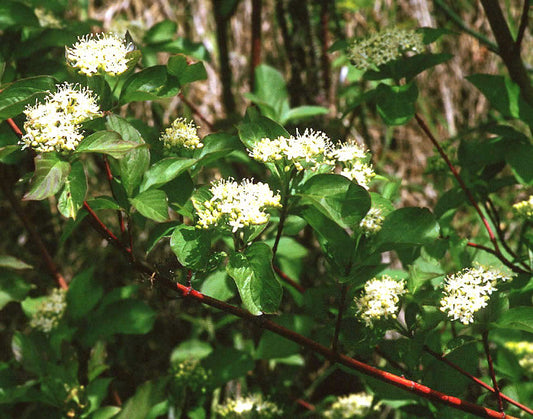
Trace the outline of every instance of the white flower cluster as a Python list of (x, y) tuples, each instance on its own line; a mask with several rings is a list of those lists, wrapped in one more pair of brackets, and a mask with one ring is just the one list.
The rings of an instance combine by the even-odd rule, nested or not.
[(527, 341), (511, 341), (505, 343), (505, 347), (508, 349), (520, 358), (519, 361), (520, 366), (523, 367), (526, 372), (533, 375), (533, 342)]
[(264, 419), (279, 418), (283, 416), (283, 411), (273, 402), (266, 400), (259, 394), (255, 394), (245, 397), (240, 397), (234, 400), (228, 400), (225, 405), (220, 405), (216, 407), (216, 412), (220, 417), (230, 419)]
[(395, 28), (391, 28), (375, 34), (365, 39), (355, 41), (348, 49), (348, 56), (353, 65), (362, 70), (366, 70), (375, 66), (379, 66), (385, 64), (398, 58), (407, 51), (420, 52), (424, 49), (423, 37), (421, 33), (418, 33), (413, 30), (406, 30)]
[(90, 90), (78, 88), (68, 83), (57, 86), (57, 92), (48, 94), (43, 103), (37, 103), (33, 106), (27, 106), (24, 112), (27, 118), (24, 127), (26, 133), (19, 142), (25, 148), (31, 147), (37, 152), (70, 151), (74, 150), (83, 138), (80, 127), (81, 123), (99, 115), (100, 110), (93, 94)]
[(35, 329), (48, 333), (56, 327), (63, 315), (67, 305), (66, 300), (66, 290), (62, 289), (54, 289), (50, 295), (38, 306), (36, 311), (30, 321), (30, 326)]
[(288, 171), (293, 164), (299, 172), (305, 169), (316, 171), (323, 164), (331, 164), (328, 159), (329, 153), (332, 149), (332, 145), (330, 140), (324, 132), (306, 129), (303, 134), (297, 133), (296, 136), (284, 137), (281, 136), (273, 140), (266, 138), (260, 140), (248, 154), (256, 160), (263, 162), (277, 162), (283, 160), (285, 165), (284, 169)]
[(329, 409), (324, 412), (324, 417), (330, 419), (347, 419), (357, 417), (365, 417), (369, 412), (372, 406), (373, 396), (364, 392), (360, 392), (340, 397), (333, 403)]
[(258, 225), (267, 223), (269, 220), (269, 214), (264, 211), (269, 207), (281, 207), (281, 198), (279, 194), (274, 194), (267, 184), (259, 182), (255, 184), (249, 179), (245, 179), (239, 184), (231, 178), (227, 180), (221, 180), (213, 182), (210, 191), (213, 196), (209, 201), (199, 202), (193, 199), (193, 204), (196, 210), (198, 217), (198, 225), (203, 228), (220, 225), (229, 225), (234, 233), (239, 229), (251, 225)]
[(124, 73), (128, 68), (128, 59), (127, 54), (134, 49), (133, 44), (115, 34), (111, 33), (105, 34), (100, 33), (96, 34), (91, 34), (78, 38), (78, 42), (71, 47), (66, 49), (66, 59), (68, 64), (72, 67), (78, 69), (79, 72), (89, 77), (99, 73), (105, 73), (114, 76)]
[(531, 196), (530, 196), (528, 200), (522, 201), (517, 203), (513, 205), (513, 210), (520, 216), (526, 219), (530, 219), (533, 218), (533, 195)]
[(399, 298), (407, 292), (405, 285), (405, 281), (396, 281), (388, 275), (383, 275), (380, 279), (374, 278), (365, 283), (363, 295), (359, 298), (355, 298), (355, 300), (359, 314), (366, 325), (372, 327), (374, 321), (386, 318), (395, 318), (399, 308), (398, 304)]
[(177, 118), (159, 139), (163, 142), (163, 146), (166, 152), (175, 152), (182, 148), (193, 149), (202, 148), (203, 144), (200, 139), (197, 133), (199, 127), (192, 121), (188, 121), (184, 118)]
[(385, 217), (383, 214), (383, 210), (379, 208), (375, 207), (371, 208), (360, 223), (360, 227), (363, 233), (367, 238), (375, 234), (381, 230)]
[(353, 141), (348, 141), (332, 151), (330, 155), (342, 168), (340, 174), (357, 183), (361, 186), (368, 190), (370, 182), (374, 178), (375, 174), (371, 164), (367, 163), (370, 157), (367, 151), (362, 147)]
[(473, 317), (474, 313), (487, 306), (490, 296), (496, 289), (497, 280), (507, 281), (512, 277), (496, 269), (489, 269), (481, 265), (474, 268), (467, 268), (457, 273), (447, 276), (444, 282), (443, 289), (444, 296), (440, 302), (441, 306), (440, 310), (446, 313), (451, 320), (457, 320), (466, 325), (474, 321)]

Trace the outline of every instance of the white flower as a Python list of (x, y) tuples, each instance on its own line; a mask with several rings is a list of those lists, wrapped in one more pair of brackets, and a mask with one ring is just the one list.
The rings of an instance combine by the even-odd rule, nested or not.
[(128, 59), (127, 54), (134, 49), (133, 45), (117, 35), (111, 33), (107, 34), (97, 33), (99, 34), (91, 34), (78, 38), (78, 42), (71, 47), (66, 49), (66, 59), (68, 64), (83, 74), (90, 77), (100, 72), (114, 76), (124, 73), (128, 68)]
[(355, 161), (348, 164), (342, 170), (340, 174), (345, 177), (357, 183), (361, 186), (368, 190), (371, 180), (375, 177), (375, 173), (373, 169), (371, 164), (365, 163), (361, 161)]
[(24, 112), (27, 118), (24, 127), (26, 133), (19, 142), (25, 148), (31, 147), (37, 152), (68, 151), (74, 150), (83, 138), (80, 128), (81, 123), (99, 115), (100, 110), (91, 91), (86, 89), (77, 89), (68, 82), (57, 86), (57, 93), (50, 93), (45, 99), (45, 103), (37, 103), (33, 106), (27, 106)]
[(349, 141), (336, 148), (331, 152), (331, 157), (335, 159), (339, 162), (347, 162), (357, 160), (362, 160), (367, 158), (367, 153), (364, 148), (358, 144), (354, 141)]
[(281, 207), (279, 194), (274, 194), (270, 189), (268, 185), (260, 182), (255, 184), (247, 178), (240, 183), (235, 182), (231, 179), (217, 181), (212, 184), (210, 191), (213, 196), (209, 201), (199, 202), (193, 199), (193, 204), (196, 210), (198, 217), (198, 225), (203, 228), (207, 228), (218, 225), (227, 225), (231, 227), (233, 233), (247, 226), (264, 224), (269, 221), (269, 214), (264, 211), (269, 207)]
[(372, 406), (373, 396), (363, 392), (340, 397), (334, 402), (328, 410), (324, 412), (324, 416), (329, 419), (347, 419), (357, 417), (363, 417), (368, 414)]
[(216, 413), (223, 418), (247, 419), (272, 418), (277, 418), (282, 416), (283, 412), (276, 404), (268, 400), (264, 400), (260, 394), (256, 394), (245, 397), (240, 397), (234, 400), (228, 400), (225, 405), (219, 405), (216, 409)]
[(367, 326), (373, 326), (373, 321), (385, 318), (395, 318), (396, 314), (399, 309), (398, 304), (400, 297), (408, 291), (405, 288), (405, 281), (397, 281), (393, 279), (388, 275), (383, 275), (380, 279), (374, 278), (367, 282), (364, 287), (364, 294), (359, 298), (355, 299), (359, 314)]
[(421, 52), (424, 47), (422, 34), (411, 30), (404, 30), (395, 28), (391, 28), (373, 35), (365, 39), (354, 41), (352, 45), (348, 48), (348, 56), (354, 66), (362, 70), (366, 70), (372, 67), (372, 65), (379, 66), (387, 63), (401, 57), (403, 53), (408, 51)]
[(371, 208), (360, 223), (360, 227), (364, 235), (368, 237), (377, 233), (381, 228), (385, 218), (383, 212), (380, 208)]
[(63, 315), (66, 308), (66, 290), (62, 289), (54, 289), (50, 295), (40, 303), (30, 321), (30, 326), (35, 329), (48, 333), (54, 328), (56, 327)]
[(264, 162), (276, 162), (281, 160), (285, 160), (285, 170), (290, 170), (292, 165), (299, 171), (306, 169), (315, 171), (322, 165), (332, 165), (328, 158), (332, 146), (330, 140), (324, 132), (306, 129), (303, 134), (297, 133), (296, 136), (283, 137), (281, 136), (273, 140), (264, 138), (255, 144), (249, 155), (256, 160)]
[(529, 219), (533, 218), (533, 195), (531, 196), (530, 196), (528, 200), (522, 201), (517, 203), (513, 205), (513, 210), (520, 216), (524, 218)]
[(166, 151), (170, 152), (174, 152), (182, 148), (193, 149), (202, 148), (203, 146), (197, 133), (199, 127), (192, 121), (188, 121), (184, 118), (177, 118), (160, 138)]
[(497, 280), (507, 281), (512, 277), (498, 270), (490, 269), (480, 265), (474, 268), (467, 268), (457, 273), (447, 276), (444, 282), (443, 291), (444, 296), (440, 302), (441, 306), (440, 310), (446, 313), (451, 320), (457, 320), (466, 325), (474, 321), (473, 317), (474, 313), (487, 306), (490, 296), (496, 289)]

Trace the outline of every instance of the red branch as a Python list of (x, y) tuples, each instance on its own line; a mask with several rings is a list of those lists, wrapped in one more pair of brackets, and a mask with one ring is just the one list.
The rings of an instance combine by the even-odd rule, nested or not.
[[(104, 154), (103, 158), (105, 166), (106, 175), (111, 192), (112, 196), (116, 199), (116, 195), (114, 191), (113, 184), (113, 174), (107, 157)], [(124, 233), (126, 229), (122, 213), (120, 209), (118, 209), (117, 212), (117, 216), (121, 232)]]
[(13, 120), (14, 119), (8, 118), (6, 121), (10, 126), (14, 133), (20, 138), (24, 135), (23, 134), (19, 128)]
[(493, 383), (494, 391), (497, 397), (498, 401), (498, 405), (500, 412), (503, 412), (503, 407), (502, 396), (499, 388), (494, 369), (492, 357), (490, 351), (488, 339), (488, 331), (484, 331), (482, 334), (483, 346), (485, 351), (488, 364), (489, 368), (489, 373), (491, 377)]
[(275, 266), (273, 267), (274, 271), (286, 282), (297, 290), (301, 294), (305, 293), (306, 289), (301, 285), (286, 275), (279, 267)]
[[(504, 257), (500, 249), (495, 235), (486, 217), (485, 217), (478, 204), (469, 188), (467, 187), (459, 173), (428, 127), (424, 120), (417, 114), (415, 114), (416, 121), (420, 127), (431, 141), (447, 165), (463, 191), (478, 214), (487, 231), (490, 240), (494, 248), (493, 254), (497, 256), (505, 265), (515, 272), (524, 273), (528, 273), (512, 263)], [(481, 248), (479, 245), (477, 247)]]
[(213, 131), (213, 123), (208, 120), (197, 107), (193, 104), (181, 93), (177, 94), (180, 98), (193, 112), (195, 114), (203, 121), (210, 131)]
[[(445, 363), (449, 366), (484, 388), (489, 391), (496, 393), (495, 389), (478, 378), (474, 376), (457, 365), (447, 359), (446, 357), (435, 352), (427, 346), (425, 344), (424, 349), (425, 351), (434, 357)], [(500, 392), (501, 398), (514, 405), (526, 412), (533, 415), (533, 410), (526, 406), (525, 406), (511, 398)]]
[(332, 362), (338, 363), (357, 371), (423, 397), (484, 418), (500, 418), (515, 419), (513, 417), (460, 399), (437, 391), (416, 382), (376, 368), (362, 362), (339, 353), (308, 338), (271, 321), (264, 316), (256, 316), (245, 310), (201, 293), (187, 286), (175, 282), (158, 273), (155, 269), (143, 263), (133, 260), (131, 250), (123, 246), (116, 236), (100, 221), (87, 203), (84, 204), (91, 216), (98, 231), (108, 239), (130, 258), (135, 269), (149, 276), (161, 286), (178, 293), (184, 298), (198, 302), (231, 314), (255, 324), (259, 327), (271, 331), (308, 349), (323, 356)]

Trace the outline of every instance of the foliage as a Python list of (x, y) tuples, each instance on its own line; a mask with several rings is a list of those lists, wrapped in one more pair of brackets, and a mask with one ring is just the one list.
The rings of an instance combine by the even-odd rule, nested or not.
[[(418, 87), (418, 76), (451, 59), (453, 54), (432, 52), (447, 31), (427, 28), (412, 30), (392, 28), (346, 45), (338, 60), (354, 66), (345, 92), (355, 95), (342, 112), (367, 108), (389, 128), (416, 123), (436, 148), (450, 174), (433, 178), (438, 197), (435, 209), (399, 205), (399, 182), (381, 172), (380, 160), (358, 141), (331, 137), (311, 121), (332, 118), (326, 106), (292, 104), (292, 88), (281, 72), (266, 64), (254, 65), (254, 90), (244, 95), (252, 104), (233, 127), (219, 129), (189, 104), (202, 129), (187, 112), (164, 124), (164, 107), (176, 96), (186, 99), (192, 84), (209, 78), (203, 61), (211, 60), (204, 45), (176, 36), (176, 23), (166, 19), (154, 25), (138, 40), (126, 34), (88, 36), (90, 29), (102, 23), (82, 18), (64, 19), (67, 2), (53, 1), (38, 13), (32, 1), (4, 0), (0, 6), (0, 100), (0, 180), (10, 223), (18, 216), (26, 233), (9, 226), (0, 258), (0, 304), (5, 354), (0, 359), (0, 404), (3, 417), (157, 418), (162, 417), (294, 417), (317, 414), (327, 417), (384, 417), (393, 409), (395, 417), (498, 417), (497, 409), (516, 415), (533, 403), (530, 343), (533, 332), (531, 198), (516, 204), (515, 193), (525, 194), (533, 182), (530, 160), (533, 99), (527, 94), (532, 85), (515, 75), (520, 71), (502, 54), (510, 75), (471, 74), (467, 79), (484, 95), (496, 112), (485, 134), (474, 141), (461, 138), (456, 158), (447, 154), (418, 110), (426, 92)], [(229, 19), (238, 2), (221, 2), (222, 19)], [(137, 110), (149, 105), (155, 116), (150, 122)], [(365, 7), (363, 2), (343, 2), (338, 8)], [(496, 394), (479, 392), (474, 381)], [(336, 380), (345, 388), (328, 390)], [(156, 58), (166, 52), (164, 63)]]

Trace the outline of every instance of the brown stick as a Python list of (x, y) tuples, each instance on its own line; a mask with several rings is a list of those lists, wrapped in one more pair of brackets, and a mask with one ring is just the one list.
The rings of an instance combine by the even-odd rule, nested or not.
[(256, 67), (260, 64), (261, 60), (261, 28), (262, 0), (252, 0), (251, 34), (251, 49), (250, 72), (250, 90), (254, 92), (255, 86), (255, 71)]

